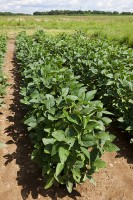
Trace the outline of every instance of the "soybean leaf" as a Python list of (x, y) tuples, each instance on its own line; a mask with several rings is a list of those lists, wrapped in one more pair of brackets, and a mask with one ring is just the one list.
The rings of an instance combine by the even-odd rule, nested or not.
[(86, 93), (86, 100), (89, 101), (93, 99), (97, 91), (98, 90), (93, 90)]
[(54, 181), (54, 176), (51, 175), (47, 181), (45, 185), (45, 189), (47, 189), (51, 187), (53, 185)]
[(109, 152), (113, 152), (121, 150), (116, 146), (116, 145), (111, 143), (107, 141), (104, 145), (103, 147), (105, 151)]
[(85, 147), (80, 147), (81, 150), (90, 161), (90, 154), (88, 150), (89, 149), (83, 148)]
[(66, 184), (67, 189), (69, 193), (71, 193), (73, 188), (73, 183), (72, 182), (68, 180)]
[(62, 164), (64, 164), (68, 157), (70, 153), (69, 150), (65, 149), (67, 148), (61, 147), (59, 149), (59, 157)]
[(81, 178), (81, 173), (79, 168), (73, 168), (72, 170), (72, 174), (75, 181), (79, 183)]
[(49, 94), (46, 94), (47, 102), (46, 100), (46, 105), (47, 109), (51, 110), (49, 109), (51, 108), (55, 105), (55, 101), (53, 96)]
[(60, 141), (65, 141), (65, 135), (64, 131), (60, 130), (56, 130), (58, 131), (54, 131), (52, 134), (52, 135), (56, 140), (62, 142)]
[(99, 133), (96, 137), (96, 138), (101, 139), (102, 144), (105, 144), (106, 141), (110, 141), (111, 140), (110, 136), (108, 132), (103, 132)]
[(51, 156), (54, 156), (58, 151), (58, 143), (55, 143), (52, 145)]
[(76, 101), (78, 98), (77, 96), (71, 95), (67, 95), (66, 98), (67, 101), (70, 102)]
[(67, 96), (69, 91), (69, 88), (67, 86), (66, 88), (62, 88), (62, 96)]
[(64, 167), (64, 164), (60, 163), (58, 163), (56, 167), (56, 171), (55, 175), (58, 176), (60, 174)]
[(82, 136), (82, 141), (81, 139), (83, 146), (88, 147), (92, 147), (94, 144), (95, 146), (96, 140), (94, 136), (90, 134), (85, 134), (87, 135)]
[(96, 171), (97, 171), (102, 168), (105, 168), (106, 167), (106, 163), (102, 160), (101, 159), (97, 159), (94, 163), (93, 165), (96, 169)]
[(113, 121), (111, 119), (107, 117), (103, 117), (102, 120), (107, 126), (109, 124)]
[(53, 144), (54, 144), (55, 140), (54, 138), (43, 138), (42, 140), (44, 144), (44, 145)]

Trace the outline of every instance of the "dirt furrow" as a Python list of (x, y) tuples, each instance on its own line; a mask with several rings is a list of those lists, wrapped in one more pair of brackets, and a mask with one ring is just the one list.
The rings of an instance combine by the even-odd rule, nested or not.
[[(11, 138), (9, 132), (9, 127), (13, 127), (14, 124), (12, 118), (14, 117), (14, 113), (13, 112), (10, 108), (10, 105), (12, 105), (14, 100), (14, 94), (13, 96), (14, 91), (14, 87), (13, 89), (14, 83), (14, 77), (12, 72), (13, 66), (14, 68), (13, 58), (13, 54), (15, 46), (13, 40), (11, 40), (10, 42), (9, 40), (7, 47), (7, 51), (5, 59), (4, 72), (7, 77), (8, 75), (8, 83), (9, 85), (6, 90), (7, 94), (4, 99), (4, 105), (1, 109), (1, 113), (0, 118), (1, 119), (0, 126), (1, 127), (0, 140), (4, 141), (7, 145), (6, 148), (2, 149), (0, 149), (0, 193), (0, 198), (1, 200), (8, 199), (12, 199), (8, 195), (12, 189), (14, 191), (17, 186), (16, 178), (18, 169), (18, 167), (15, 162), (15, 160), (12, 160), (12, 163), (5, 165), (6, 159), (4, 156), (11, 154), (16, 151), (16, 146), (12, 140), (12, 136)], [(9, 146), (8, 144), (9, 142), (10, 144)], [(12, 177), (12, 181), (10, 181), (11, 179)]]

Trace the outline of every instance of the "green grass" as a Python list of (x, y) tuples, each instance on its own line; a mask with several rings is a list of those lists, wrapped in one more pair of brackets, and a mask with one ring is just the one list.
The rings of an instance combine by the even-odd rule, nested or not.
[(76, 30), (80, 30), (85, 31), (88, 35), (89, 36), (93, 36), (97, 37), (98, 36), (105, 37), (112, 40), (117, 40), (121, 42), (119, 43), (123, 43), (126, 42), (129, 46), (133, 47), (133, 35), (132, 37), (133, 30), (133, 16), (114, 16), (91, 15), (87, 16), (5, 16), (0, 16), (0, 28), (1, 26), (0, 33), (6, 34), (10, 37), (14, 37), (19, 33), (17, 32), (25, 31), (29, 34), (31, 34), (37, 30), (42, 29), (51, 34), (56, 34), (60, 32), (68, 32), (70, 33), (75, 31)]

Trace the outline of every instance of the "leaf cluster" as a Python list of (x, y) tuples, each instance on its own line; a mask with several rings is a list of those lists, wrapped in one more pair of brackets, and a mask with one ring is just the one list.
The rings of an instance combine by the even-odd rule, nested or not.
[(63, 60), (63, 66), (73, 70), (73, 71), (76, 76), (80, 76), (79, 81), (84, 84), (87, 88), (87, 90), (97, 90), (96, 99), (100, 99), (104, 105), (107, 110), (113, 113), (113, 121), (115, 121), (120, 125), (118, 126), (133, 135), (133, 72), (133, 49), (129, 48), (125, 45), (121, 45), (116, 42), (111, 42), (105, 39), (104, 40), (93, 38), (89, 39), (84, 33), (80, 32), (75, 33), (72, 35), (64, 34), (64, 33), (53, 37), (47, 36), (41, 31), (36, 34), (37, 41), (39, 48), (45, 48), (45, 56), (48, 56), (49, 53), (53, 55), (55, 58), (58, 57)]
[[(88, 179), (92, 180), (92, 174), (105, 166), (105, 162), (101, 158), (104, 152), (109, 151), (109, 152), (119, 150), (112, 142), (115, 137), (107, 132), (106, 132), (105, 127), (112, 121), (106, 116), (110, 113), (103, 108), (103, 103), (99, 100), (94, 99), (97, 92), (96, 90), (88, 90), (87, 86), (80, 82), (80, 77), (75, 75), (72, 68), (65, 66), (66, 59), (58, 54), (53, 53), (56, 45), (60, 48), (60, 44), (56, 43), (53, 45), (53, 41), (51, 41), (51, 37), (46, 36), (43, 32), (39, 32), (34, 36), (28, 36), (24, 33), (20, 34), (17, 39), (17, 58), (21, 68), (21, 73), (23, 77), (21, 91), (22, 98), (21, 102), (24, 104), (27, 111), (24, 122), (28, 127), (31, 139), (34, 144), (35, 149), (32, 154), (32, 159), (36, 161), (42, 169), (42, 174), (48, 178), (45, 187), (46, 189), (52, 186), (55, 181), (59, 182), (61, 184), (65, 184), (69, 192), (71, 192), (74, 184), (77, 183), (81, 183)], [(66, 36), (62, 35), (61, 34), (60, 41)], [(52, 50), (48, 49), (49, 46)], [(52, 49), (51, 45), (53, 46), (53, 50)]]

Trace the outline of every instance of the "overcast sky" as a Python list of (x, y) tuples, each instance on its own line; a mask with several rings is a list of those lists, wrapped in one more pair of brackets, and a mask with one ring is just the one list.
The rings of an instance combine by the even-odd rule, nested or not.
[(124, 11), (128, 11), (133, 12), (133, 0), (0, 0), (0, 11), (19, 12), (28, 13), (32, 13), (35, 11), (59, 10), (67, 10), (65, 9), (72, 10), (98, 10), (113, 11), (117, 11), (121, 12)]

